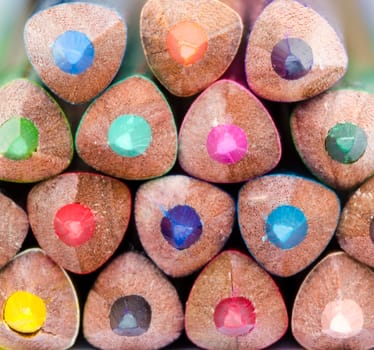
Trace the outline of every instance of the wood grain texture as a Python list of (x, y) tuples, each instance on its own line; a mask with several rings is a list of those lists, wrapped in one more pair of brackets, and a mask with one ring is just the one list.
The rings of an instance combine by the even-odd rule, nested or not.
[[(222, 190), (208, 183), (182, 175), (173, 175), (150, 181), (141, 185), (136, 193), (135, 202), (135, 218), (138, 234), (144, 249), (153, 261), (167, 274), (174, 277), (179, 277), (188, 275), (200, 268), (222, 249), (232, 230), (235, 210), (234, 203), (230, 196)], [(179, 250), (170, 245), (163, 236), (160, 227), (164, 214), (162, 210), (169, 210), (177, 205), (187, 205), (195, 209), (202, 222), (202, 233), (199, 240), (187, 249)]]
[[(140, 24), (141, 38), (147, 61), (154, 74), (165, 87), (173, 94), (179, 96), (191, 96), (201, 91), (221, 76), (228, 67), (236, 55), (241, 39), (243, 28), (242, 20), (238, 14), (230, 8), (217, 0), (186, 0), (182, 2), (178, 0), (149, 0), (142, 9)], [(208, 48), (203, 58), (193, 64), (186, 66), (177, 63), (169, 54), (166, 47), (166, 37), (170, 29), (175, 25), (186, 20), (198, 23), (206, 32), (208, 37)]]
[(0, 322), (0, 347), (13, 350), (34, 350), (69, 349), (74, 343), (78, 334), (79, 324), (79, 306), (77, 296), (72, 283), (66, 272), (49, 258), (43, 250), (34, 248), (24, 251), (18, 255), (5, 266), (0, 272), (0, 307), (2, 311), (6, 301), (11, 294), (17, 291), (22, 290), (27, 291), (36, 295), (43, 299), (46, 304), (47, 312), (47, 317), (45, 322), (41, 329), (34, 335), (30, 336), (24, 336), (9, 329), (5, 322)]
[[(339, 89), (339, 90), (327, 92), (308, 101), (301, 103), (294, 111), (290, 122), (292, 135), (296, 147), (303, 161), (314, 175), (331, 187), (343, 190), (349, 190), (358, 186), (374, 173), (374, 96), (364, 91), (359, 91), (347, 89)], [(362, 128), (366, 134), (367, 138), (367, 146), (363, 155), (356, 162), (349, 164), (343, 164), (332, 159), (326, 150), (325, 141), (328, 131), (338, 123), (344, 122), (350, 122)]]
[[(114, 260), (101, 272), (89, 293), (85, 304), (83, 318), (83, 331), (86, 338), (91, 344), (104, 350), (115, 350), (119, 349), (136, 350), (140, 349), (145, 350), (159, 349), (169, 344), (178, 338), (183, 328), (183, 310), (176, 291), (174, 287), (154, 265), (146, 257), (134, 252), (129, 252), (119, 256)], [(150, 304), (152, 314), (149, 329), (141, 335), (129, 337), (117, 335), (112, 331), (109, 320), (110, 306), (119, 298), (128, 295), (140, 295)]]
[(36, 182), (51, 177), (60, 173), (67, 168), (71, 161), (73, 154), (73, 145), (70, 127), (64, 113), (53, 99), (41, 88), (30, 81), (25, 79), (19, 79), (11, 81), (0, 89), (0, 125), (4, 123), (11, 118), (19, 116), (29, 119), (34, 123), (39, 133), (39, 143), (37, 149), (30, 158), (20, 161), (11, 160), (5, 157), (0, 157), (0, 179), (12, 182)]
[[(177, 133), (172, 112), (165, 98), (152, 82), (140, 76), (133, 76), (114, 85), (98, 98), (88, 109), (82, 118), (76, 136), (76, 148), (79, 155), (87, 164), (106, 174), (121, 178), (135, 180), (142, 180), (160, 176), (170, 170), (176, 161), (177, 149)], [(136, 157), (125, 157), (113, 152), (108, 143), (108, 131), (112, 122), (118, 117), (127, 114), (139, 115), (148, 122), (152, 130), (152, 140), (146, 152)]]
[[(204, 180), (219, 183), (231, 183), (244, 181), (265, 174), (271, 170), (278, 164), (281, 154), (281, 146), (278, 132), (270, 115), (260, 101), (244, 87), (230, 80), (220, 80), (206, 89), (193, 103), (186, 114), (179, 133), (179, 143), (178, 160), (182, 168), (189, 174)], [(238, 162), (234, 164), (223, 164), (211, 158), (208, 153), (206, 145), (208, 136), (213, 127), (226, 124), (232, 124), (239, 127), (245, 132), (248, 142), (248, 148), (244, 157)]]
[[(209, 263), (199, 275), (192, 288), (186, 304), (185, 325), (187, 334), (190, 340), (198, 346), (205, 349), (223, 350), (227, 349), (238, 350), (261, 349), (269, 346), (282, 337), (288, 326), (288, 318), (286, 308), (278, 289), (271, 277), (246, 255), (235, 251), (224, 251)], [(213, 318), (215, 307), (221, 300), (233, 296), (241, 296), (250, 300), (255, 305), (256, 323), (254, 329), (248, 334), (238, 337), (230, 337), (221, 333), (216, 329)]]
[[(292, 276), (305, 268), (318, 258), (333, 237), (340, 215), (340, 204), (337, 195), (329, 189), (314, 181), (295, 176), (278, 174), (276, 175), (264, 176), (248, 182), (240, 189), (238, 203), (238, 220), (242, 236), (250, 252), (260, 265), (273, 274), (284, 277)], [(268, 240), (262, 240), (266, 233), (266, 219), (274, 209), (282, 205), (291, 205), (301, 210), (307, 219), (308, 227), (305, 239), (299, 244), (291, 249), (284, 250), (273, 244)]]
[(353, 193), (343, 209), (337, 230), (337, 237), (340, 247), (351, 256), (365, 264), (374, 267), (374, 242), (371, 236), (371, 225), (373, 217), (374, 207), (373, 199), (374, 191), (374, 178), (370, 178)]
[[(293, 0), (275, 0), (265, 8), (258, 18), (254, 25), (248, 41), (246, 61), (245, 63), (248, 86), (258, 95), (269, 100), (288, 102), (292, 102), (306, 99), (316, 95), (326, 90), (338, 81), (346, 71), (347, 63), (347, 55), (339, 37), (329, 23), (315, 11)], [(295, 80), (287, 80), (280, 77), (272, 67), (271, 53), (275, 45), (281, 40), (288, 38), (298, 38), (303, 40), (311, 47), (313, 54), (313, 65), (310, 72), (303, 77)]]
[[(28, 195), (27, 206), (31, 228), (40, 246), (47, 251), (49, 256), (60, 265), (66, 269), (75, 273), (84, 274), (92, 272), (97, 269), (107, 261), (115, 251), (124, 237), (129, 220), (131, 208), (131, 196), (128, 187), (121, 182), (110, 177), (91, 173), (65, 173), (59, 176), (34, 186)], [(91, 209), (95, 220), (95, 231), (92, 238), (78, 247), (69, 246), (59, 239), (54, 229), (54, 218), (57, 211), (62, 207), (72, 203), (78, 203), (86, 206)]]
[(16, 255), (21, 248), (28, 232), (29, 226), (28, 218), (26, 212), (8, 197), (1, 193), (0, 194), (0, 259), (0, 267), (4, 266), (8, 261)]
[[(26, 22), (24, 35), (26, 50), (30, 61), (44, 83), (61, 98), (72, 103), (83, 103), (91, 100), (110, 84), (119, 68), (124, 54), (126, 43), (126, 24), (119, 14), (111, 9), (99, 5), (86, 3), (67, 3), (51, 7), (34, 15)], [(58, 36), (69, 30), (79, 31), (88, 36), (94, 46), (95, 58), (91, 67), (82, 74), (74, 75), (66, 73), (56, 66), (51, 55), (51, 47)]]
[[(374, 301), (372, 297), (372, 291), (374, 287), (374, 274), (368, 267), (351, 258), (345, 252), (336, 252), (328, 255), (320, 262), (315, 266), (305, 279), (299, 290), (294, 303), (291, 322), (292, 332), (296, 339), (304, 348), (312, 350), (349, 349), (371, 349), (374, 345)], [(360, 306), (364, 315), (364, 324), (362, 329), (357, 335), (343, 339), (335, 338), (328, 335), (322, 331), (321, 322), (321, 316), (326, 305), (332, 301), (346, 299), (353, 300)]]

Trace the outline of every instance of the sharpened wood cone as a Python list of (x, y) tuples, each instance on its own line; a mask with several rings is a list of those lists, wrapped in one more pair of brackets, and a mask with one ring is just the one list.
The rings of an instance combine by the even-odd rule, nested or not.
[(353, 259), (344, 252), (329, 253), (311, 270), (301, 285), (293, 305), (291, 324), (293, 334), (298, 342), (306, 349), (324, 350), (337, 349), (371, 349), (374, 345), (374, 323), (373, 318), (374, 302), (371, 291), (374, 287), (374, 273), (366, 266)]
[(265, 271), (254, 261), (246, 255), (235, 251), (228, 250), (221, 253), (208, 263), (196, 279), (188, 297), (185, 314), (185, 327), (188, 338), (200, 348), (216, 350), (235, 350), (258, 349), (266, 348), (281, 338), (288, 328), (288, 319), (286, 307), (279, 291), (269, 274)]
[(3, 311), (0, 326), (0, 347), (4, 349), (22, 350), (26, 349), (30, 350), (51, 349), (70, 349), (74, 344), (78, 334), (80, 317), (78, 299), (73, 284), (65, 271), (48, 257), (44, 251), (38, 248), (24, 250), (0, 270), (0, 306)]

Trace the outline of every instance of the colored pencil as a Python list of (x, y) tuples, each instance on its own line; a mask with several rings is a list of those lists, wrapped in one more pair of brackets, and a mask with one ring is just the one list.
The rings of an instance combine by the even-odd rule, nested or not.
[(228, 6), (216, 0), (186, 0), (182, 2), (177, 0), (149, 0), (144, 6), (141, 13), (140, 23), (141, 39), (147, 61), (153, 73), (165, 88), (174, 95), (184, 97), (194, 95), (203, 90), (222, 75), (226, 70), (236, 55), (242, 37), (243, 25), (240, 16)]
[(235, 206), (232, 198), (224, 191), (206, 182), (183, 175), (172, 175), (149, 181), (141, 185), (136, 192), (134, 214), (138, 234), (143, 247), (149, 257), (167, 274), (173, 277), (179, 277), (188, 275), (200, 268), (222, 249), (231, 232), (234, 221)]
[(374, 274), (368, 267), (351, 258), (345, 252), (336, 252), (328, 255), (314, 267), (304, 280), (295, 299), (292, 314), (291, 324), (293, 334), (298, 342), (306, 349), (326, 350), (335, 349), (371, 349), (374, 345), (374, 323), (373, 319), (374, 301), (372, 297), (372, 291), (374, 287)]
[(374, 236), (373, 209), (372, 199), (374, 194), (374, 178), (370, 178), (351, 195), (344, 207), (342, 213), (337, 230), (337, 239), (341, 248), (354, 258), (369, 266), (374, 267), (374, 259), (373, 255), (374, 249)]
[(25, 211), (10, 198), (0, 192), (0, 257), (0, 268), (3, 266), (18, 253), (27, 235), (29, 227), (28, 217)]
[(251, 349), (261, 349), (269, 346), (281, 338), (288, 328), (288, 320), (287, 311), (282, 297), (276, 285), (270, 276), (246, 255), (235, 251), (224, 251), (209, 263), (199, 275), (194, 283), (186, 304), (185, 319), (186, 333), (190, 340), (200, 348), (217, 350), (222, 349), (238, 350)]
[(48, 8), (35, 14), (26, 22), (24, 35), (26, 50), (30, 61), (44, 83), (59, 97), (71, 103), (83, 103), (91, 100), (107, 87), (113, 79), (119, 68), (125, 51), (127, 30), (125, 22), (116, 11), (96, 4), (84, 3), (65, 3)]
[(74, 344), (78, 334), (80, 317), (78, 299), (73, 285), (69, 277), (63, 269), (52, 261), (41, 249), (36, 248), (23, 251), (7, 264), (0, 272), (0, 307), (2, 311), (0, 326), (0, 346), (4, 349), (20, 350), (61, 349), (70, 349)]
[(333, 236), (340, 216), (340, 204), (337, 195), (331, 190), (314, 181), (294, 175), (277, 174), (260, 177), (244, 184), (239, 193), (238, 204), (238, 221), (241, 233), (250, 253), (268, 272), (283, 277), (291, 276), (299, 272), (308, 266), (321, 255)]
[(59, 174), (69, 166), (73, 155), (73, 144), (70, 126), (64, 113), (53, 99), (39, 86), (26, 79), (17, 79), (9, 82), (0, 89), (0, 180), (14, 182), (36, 182)]
[(298, 105), (291, 116), (291, 130), (294, 143), (303, 161), (314, 175), (330, 186), (342, 190), (351, 190), (360, 184), (374, 173), (374, 160), (373, 156), (374, 144), (373, 134), (374, 130), (374, 117), (371, 112), (374, 105), (374, 96), (367, 92), (347, 88), (330, 91)]
[(111, 257), (123, 239), (129, 222), (131, 207), (131, 195), (127, 186), (123, 183), (110, 177), (92, 173), (76, 172), (68, 172), (34, 186), (29, 193), (27, 199), (27, 207), (30, 223), (33, 233), (39, 244), (48, 254), (52, 259), (65, 269), (78, 274), (85, 274), (95, 271)]
[(91, 105), (83, 116), (77, 131), (75, 142), (78, 155), (88, 164), (94, 168), (106, 174), (125, 179), (142, 180), (161, 176), (170, 170), (176, 161), (177, 149), (177, 133), (173, 115), (168, 103), (154, 83), (147, 79), (140, 76), (133, 76), (113, 85), (96, 100)]
[(278, 164), (281, 154), (281, 146), (278, 132), (271, 117), (260, 101), (245, 88), (231, 80), (219, 80), (206, 89), (193, 103), (184, 118), (179, 135), (179, 147), (178, 160), (184, 171), (191, 175), (207, 181), (222, 183), (228, 183), (241, 182), (269, 172)]
[(275, 0), (263, 10), (253, 26), (248, 42), (245, 65), (248, 84), (252, 91), (263, 98), (275, 101), (292, 102), (306, 99), (319, 94), (333, 85), (344, 75), (347, 65), (347, 55), (344, 47), (338, 35), (326, 20), (313, 10), (293, 0)]
[[(70, 147), (70, 157), (63, 169), (47, 158), (43, 164), (35, 163), (42, 155), (40, 137), (36, 146), (34, 134), (40, 136), (40, 126), (24, 112), (34, 108), (33, 94), (29, 94), (20, 115), (12, 110), (13, 103), (24, 91), (16, 88), (3, 102), (11, 118), (23, 118), (7, 125), (0, 108), (0, 174), (5, 168), (6, 155), (17, 158), (20, 151), (26, 159), (11, 159), (22, 170), (9, 170), (10, 181), (0, 176), (0, 192), (9, 196), (4, 202), (0, 236), (5, 250), (0, 261), (0, 305), (5, 341), (0, 341), (0, 349), (161, 349), (313, 349), (374, 349), (370, 294), (372, 287), (372, 258), (371, 171), (371, 105), (374, 53), (370, 35), (370, 10), (360, 15), (362, 3), (371, 1), (297, 0), (79, 0), (18, 0), (14, 2), (0, 2), (0, 83), (17, 76), (37, 81), (39, 72), (28, 60), (22, 35), (24, 25), (34, 6), (39, 7), (28, 23), (57, 8), (95, 6), (98, 15), (87, 19), (88, 12), (67, 11), (68, 23), (88, 22), (92, 32), (101, 33), (95, 38), (83, 31), (95, 48), (104, 44), (122, 55), (115, 64), (111, 54), (104, 56), (114, 74), (103, 86), (101, 72), (94, 64), (81, 74), (63, 73), (54, 58), (48, 35), (59, 27), (58, 21), (38, 23), (44, 31), (35, 42), (36, 56), (41, 58), (39, 46), (47, 45), (49, 58), (56, 69), (83, 86), (70, 88), (69, 81), (63, 79), (64, 92), (78, 95), (95, 88), (96, 95), (81, 101), (69, 100), (43, 81), (64, 112), (58, 112), (69, 133), (69, 140), (57, 137), (60, 125), (41, 113), (39, 119), (48, 123), (50, 149), (58, 149), (61, 140)], [(309, 104), (325, 103), (328, 113), (320, 105), (316, 110), (325, 117), (319, 119), (307, 112), (297, 119), (297, 139), (305, 153), (298, 156), (289, 122), (306, 104), (282, 103), (296, 100), (267, 97), (248, 84), (247, 71), (258, 62), (257, 57), (245, 62), (250, 39), (256, 32), (267, 39), (257, 42), (267, 55), (267, 63), (253, 69), (265, 79), (269, 71), (275, 80), (268, 80), (265, 85), (282, 93), (300, 93), (313, 74), (323, 80), (305, 91), (318, 93)], [(68, 308), (78, 319), (68, 318), (57, 308), (49, 309), (49, 300), (39, 290), (59, 298), (60, 283), (53, 286), (54, 277), (47, 279), (52, 270), (47, 265), (68, 264), (82, 306), (86, 305), (79, 330), (79, 309)], [(24, 286), (5, 295), (2, 287), (12, 285), (13, 277), (24, 276), (14, 269), (2, 279), (1, 275), (17, 258), (6, 264), (16, 253), (36, 245), (42, 246), (44, 258), (28, 265)], [(294, 38), (303, 40), (312, 50), (313, 67), (292, 68), (292, 59), (300, 59)], [(130, 114), (147, 121), (133, 132), (142, 139), (131, 138), (131, 129), (121, 130), (115, 122)], [(140, 17), (142, 8), (154, 3), (161, 4), (145, 18), (155, 24), (147, 33), (148, 51), (144, 44)], [(335, 258), (328, 269), (315, 262), (340, 246), (346, 253), (344, 262)], [(273, 14), (269, 29), (257, 28), (267, 10), (279, 3), (287, 4)], [(339, 213), (339, 201), (333, 191), (311, 179), (308, 169), (322, 182), (336, 190), (345, 208), (333, 237)], [(37, 317), (17, 329), (16, 323), (27, 318), (16, 306), (25, 303)], [(82, 171), (110, 180), (104, 189), (81, 177)], [(101, 31), (101, 24), (108, 23), (102, 15), (110, 12), (118, 21), (116, 27)], [(287, 44), (283, 57), (270, 56), (274, 46), (282, 40)], [(43, 301), (57, 328), (50, 330), (43, 321)], [(346, 70), (344, 82), (326, 94), (317, 92), (340, 78)], [(287, 309), (291, 311), (293, 305), (297, 328), (287, 330)], [(318, 283), (305, 283), (295, 299), (300, 283), (311, 269)], [(148, 94), (149, 89), (158, 102), (134, 104)], [(324, 57), (337, 61), (339, 68), (320, 65)], [(336, 111), (341, 117), (327, 130), (323, 129)], [(22, 209), (26, 208), (34, 219), (27, 236), (27, 217)], [(57, 327), (71, 330), (63, 344)], [(73, 156), (70, 129), (74, 130), (77, 152)], [(123, 49), (116, 50), (107, 34), (122, 44)], [(27, 151), (13, 146), (13, 141), (27, 143)], [(183, 306), (187, 299), (185, 324), (188, 331), (183, 332)], [(136, 197), (135, 210), (131, 218), (131, 192)], [(346, 27), (340, 32), (335, 23), (343, 18)], [(33, 174), (48, 168), (50, 172), (37, 179)], [(241, 143), (239, 127), (246, 135), (246, 147)], [(343, 42), (349, 56), (349, 67), (343, 64), (345, 52)], [(123, 188), (122, 204), (118, 204), (119, 188)], [(282, 73), (282, 65), (289, 69), (282, 78), (275, 71)], [(162, 64), (155, 69), (149, 57)], [(45, 74), (53, 80), (57, 77), (51, 70)], [(303, 14), (313, 13), (313, 24)], [(158, 115), (166, 123), (161, 126), (155, 119)], [(67, 178), (72, 174), (76, 175), (75, 185)], [(294, 6), (301, 10), (287, 17)], [(279, 207), (287, 213), (273, 215)], [(273, 274), (280, 291), (268, 275)], [(271, 178), (270, 190), (263, 184)], [(10, 128), (14, 131), (12, 140), (8, 139)], [(157, 267), (142, 255), (148, 254)], [(288, 171), (307, 176), (287, 175)], [(42, 188), (40, 198), (33, 195)], [(90, 49), (82, 55), (90, 58)], [(249, 161), (256, 151), (259, 157)], [(223, 249), (231, 250), (215, 257)], [(32, 123), (39, 133), (32, 133)], [(297, 190), (289, 189), (293, 181)], [(170, 276), (170, 284), (162, 272)], [(178, 151), (179, 163), (174, 163)], [(327, 94), (337, 103), (326, 99)]]
[(119, 349), (138, 350), (159, 349), (171, 343), (178, 338), (183, 328), (183, 309), (175, 288), (151, 262), (140, 254), (129, 252), (119, 256), (114, 260), (100, 273), (88, 295), (84, 308), (83, 321), (83, 330), (85, 338), (94, 346), (104, 350), (115, 350)]

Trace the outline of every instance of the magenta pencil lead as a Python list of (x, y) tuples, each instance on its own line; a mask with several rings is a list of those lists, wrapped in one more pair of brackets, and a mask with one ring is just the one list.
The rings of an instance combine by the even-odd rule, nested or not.
[(222, 183), (231, 183), (244, 181), (266, 173), (273, 169), (278, 164), (281, 154), (281, 146), (278, 132), (270, 115), (260, 101), (250, 92), (246, 88), (231, 80), (219, 80), (206, 89), (192, 104), (184, 118), (179, 135), (179, 148), (178, 159), (182, 168), (191, 175), (207, 181)]

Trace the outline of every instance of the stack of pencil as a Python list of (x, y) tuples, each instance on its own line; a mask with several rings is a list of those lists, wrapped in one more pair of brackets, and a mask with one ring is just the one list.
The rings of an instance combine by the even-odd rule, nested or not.
[[(259, 349), (369, 349), (374, 347), (374, 304), (371, 292), (374, 287), (374, 179), (374, 100), (372, 88), (373, 60), (368, 60), (372, 26), (365, 13), (366, 0), (353, 6), (351, 1), (281, 0), (116, 0), (100, 1), (22, 0), (22, 5), (0, 3), (0, 45), (4, 45), (0, 59), (0, 178), (1, 182), (0, 267), (0, 349), (99, 349), (108, 350), (189, 349), (236, 350)], [(346, 20), (347, 15), (358, 28), (355, 36)], [(360, 35), (367, 45), (355, 45)]]

